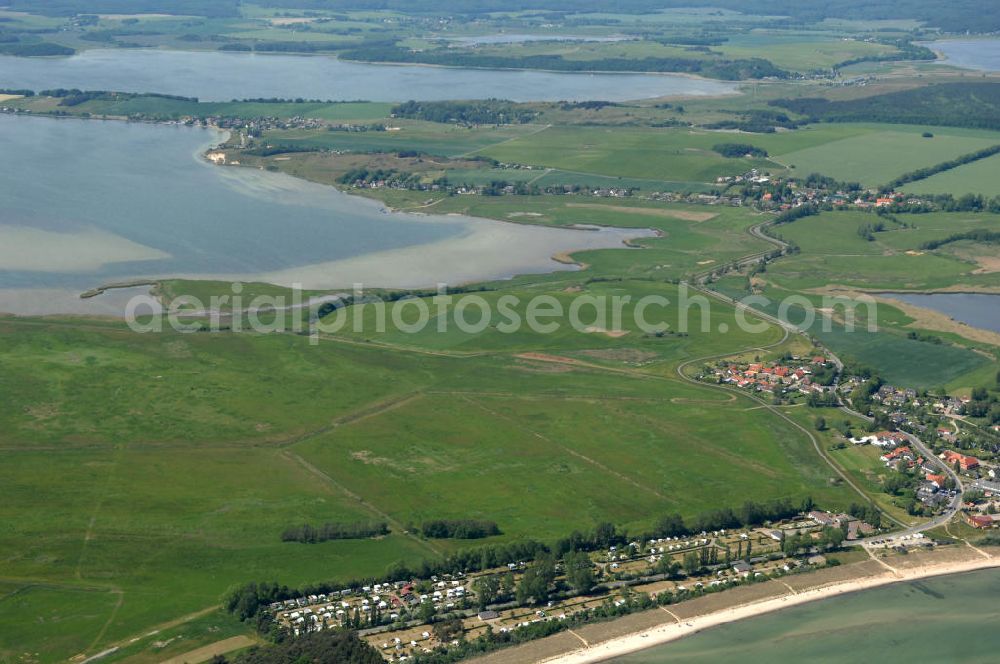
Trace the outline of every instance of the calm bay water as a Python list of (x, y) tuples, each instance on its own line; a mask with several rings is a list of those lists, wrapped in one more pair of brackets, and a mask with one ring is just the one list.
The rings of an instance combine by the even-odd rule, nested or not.
[(921, 294), (905, 293), (890, 293), (891, 297), (903, 302), (939, 312), (973, 327), (1000, 332), (1000, 295), (992, 294), (946, 293)]
[(102, 284), (148, 277), (180, 276), (261, 281), (312, 288), (341, 288), (359, 282), (367, 286), (413, 287), (472, 281), (575, 268), (551, 260), (553, 255), (568, 250), (622, 246), (625, 238), (652, 234), (645, 231), (610, 229), (595, 231), (544, 228), (465, 217), (388, 213), (376, 202), (280, 174), (235, 167), (216, 167), (201, 160), (200, 151), (220, 138), (219, 132), (176, 126), (5, 116), (0, 116), (0, 183), (0, 311), (43, 313), (64, 312), (79, 292)]
[(386, 101), (503, 98), (519, 101), (589, 100), (594, 99), (615, 101), (680, 95), (701, 96), (734, 93), (737, 84), (668, 74), (596, 74), (462, 69), (446, 67), (383, 65), (346, 62), (327, 56), (264, 55), (241, 53), (146, 50), (95, 49), (66, 58), (22, 58), (0, 55), (0, 88), (25, 88), (37, 90), (57, 87), (176, 94), (214, 101), (259, 97)]
[(717, 627), (678, 641), (614, 660), (618, 664), (666, 664), (736, 662), (744, 664), (772, 664), (776, 662), (822, 662), (826, 664), (869, 662), (911, 664), (915, 662), (959, 662), (966, 664), (997, 662), (1000, 658), (1000, 632), (996, 628), (1000, 621), (1000, 570), (988, 570), (966, 574), (937, 577), (917, 582), (898, 584), (824, 600), (751, 619)]
[(970, 40), (943, 40), (925, 43), (927, 47), (940, 52), (946, 56), (945, 64), (972, 69), (990, 71), (1000, 71), (1000, 39), (972, 39)]

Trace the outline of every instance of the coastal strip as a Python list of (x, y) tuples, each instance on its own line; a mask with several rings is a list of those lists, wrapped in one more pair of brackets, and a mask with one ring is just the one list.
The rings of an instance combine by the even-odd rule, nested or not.
[(668, 622), (655, 628), (620, 637), (543, 660), (547, 664), (585, 664), (601, 662), (671, 642), (713, 627), (824, 599), (875, 588), (895, 583), (918, 580), (936, 576), (962, 573), (1000, 567), (1000, 557), (993, 555), (989, 558), (979, 557), (968, 560), (933, 562), (916, 567), (888, 569), (879, 575), (849, 580), (797, 592), (790, 588), (788, 594), (735, 606), (704, 615), (695, 616), (681, 622)]
[(471, 661), (475, 664), (500, 664), (512, 661), (530, 661), (548, 664), (591, 664), (610, 660), (669, 643), (713, 627), (755, 617), (812, 602), (897, 583), (1000, 567), (1000, 551), (995, 548), (984, 550), (958, 545), (927, 552), (876, 558), (804, 574), (787, 575), (781, 579), (763, 582), (708, 595), (669, 606), (669, 613), (659, 608), (626, 616), (612, 621), (594, 623), (574, 629), (589, 645), (584, 648), (578, 638), (567, 638), (562, 633), (489, 654)]

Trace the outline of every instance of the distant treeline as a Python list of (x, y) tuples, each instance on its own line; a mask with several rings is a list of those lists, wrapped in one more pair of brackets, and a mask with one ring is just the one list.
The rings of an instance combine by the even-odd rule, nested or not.
[(712, 150), (723, 156), (729, 158), (741, 158), (748, 155), (759, 158), (765, 158), (769, 156), (767, 151), (763, 149), (749, 144), (737, 143), (724, 143), (713, 146)]
[(708, 77), (726, 80), (758, 79), (767, 77), (788, 78), (789, 74), (766, 60), (759, 58), (732, 60), (706, 60), (671, 57), (609, 58), (590, 60), (570, 60), (558, 55), (543, 54), (518, 56), (491, 55), (454, 49), (425, 51), (415, 51), (397, 46), (393, 43), (373, 42), (343, 51), (340, 55), (342, 59), (369, 62), (385, 62), (416, 63), (446, 66), (504, 69), (535, 69), (559, 71), (658, 72), (696, 73)]
[(838, 69), (866, 62), (889, 62), (906, 60), (911, 61), (931, 61), (936, 60), (937, 56), (932, 50), (926, 47), (917, 45), (907, 40), (887, 40), (880, 43), (896, 47), (899, 51), (882, 54), (874, 54), (861, 56), (843, 61), (834, 66), (833, 69)]
[(564, 111), (575, 110), (599, 110), (606, 107), (618, 107), (624, 105), (616, 102), (598, 100), (591, 100), (587, 101), (581, 101), (575, 102), (563, 101), (559, 102), (559, 108)]
[(787, 210), (779, 214), (775, 219), (773, 223), (776, 225), (791, 223), (799, 219), (819, 214), (819, 206), (807, 204)]
[(421, 526), (421, 533), (426, 537), (438, 539), (479, 539), (492, 536), (500, 535), (501, 531), (495, 522), (487, 520), (434, 520), (423, 522)]
[(47, 42), (33, 42), (5, 41), (0, 44), (0, 54), (24, 57), (34, 57), (67, 56), (75, 54), (75, 49), (58, 44)]
[(251, 43), (241, 42), (231, 42), (221, 45), (218, 50), (222, 51), (245, 52), (293, 53), (309, 53), (332, 52), (342, 49), (345, 45), (334, 42), (288, 41), (276, 42), (275, 41)]
[[(986, 33), (1000, 30), (1000, 4), (978, 0), (952, 0), (944, 4), (938, 0), (871, 0), (861, 3), (856, 0), (828, 0), (822, 3), (797, 0), (617, 0), (611, 5), (605, 0), (576, 0), (570, 9), (562, 0), (463, 0), (462, 4), (449, 0), (260, 0), (256, 3), (263, 7), (344, 11), (349, 10), (392, 10), (412, 14), (434, 14), (474, 16), (496, 12), (549, 11), (549, 20), (568, 20), (587, 23), (585, 18), (573, 18), (574, 14), (612, 11), (619, 13), (646, 14), (673, 8), (705, 7), (727, 9), (750, 15), (789, 17), (783, 23), (811, 24), (829, 18), (860, 20), (889, 20), (914, 19), (945, 31)], [(13, 10), (53, 16), (74, 16), (80, 14), (114, 14), (163, 13), (188, 16), (225, 17), (240, 17), (240, 0), (44, 0), (6, 0), (5, 4)], [(600, 24), (607, 24), (615, 19), (601, 19)]]
[(345, 523), (328, 522), (317, 527), (307, 524), (286, 528), (281, 535), (282, 541), (289, 542), (315, 543), (333, 540), (348, 539), (366, 539), (386, 535), (390, 532), (386, 522), (362, 521), (361, 522)]
[(768, 103), (808, 117), (808, 122), (878, 122), (902, 124), (918, 124), (993, 129), (1000, 129), (1000, 83), (980, 82), (956, 82), (939, 84), (857, 99), (834, 101), (822, 98), (778, 99)]
[(21, 96), (24, 97), (31, 97), (35, 95), (35, 91), (28, 89), (20, 89), (0, 88), (0, 94)]
[[(464, 0), (460, 4), (450, 0), (261, 0), (262, 6), (335, 10), (394, 10), (408, 13), (476, 16), (495, 12), (548, 11), (547, 20), (588, 22), (573, 15), (585, 13), (606, 13), (649, 14), (672, 8), (703, 7), (732, 10), (748, 15), (789, 17), (781, 19), (782, 23), (814, 24), (827, 18), (862, 20), (887, 20), (914, 19), (949, 32), (991, 32), (1000, 30), (1000, 5), (979, 0), (953, 0), (944, 4), (938, 0), (828, 0), (824, 2), (803, 2), (799, 0), (617, 0), (610, 4), (605, 0), (577, 0), (570, 6), (561, 0)], [(34, 0), (9, 0), (9, 4), (32, 5)], [(141, 0), (166, 5), (171, 0)], [(83, 0), (49, 0), (56, 4)], [(606, 24), (614, 19), (601, 18), (599, 23)]]
[(731, 120), (721, 120), (704, 126), (709, 129), (737, 130), (752, 133), (775, 133), (777, 128), (794, 129), (798, 127), (799, 123), (789, 117), (786, 113), (764, 109), (748, 109), (748, 110), (736, 112), (736, 118)]
[(75, 16), (81, 14), (134, 14), (159, 13), (186, 16), (225, 17), (238, 17), (240, 0), (46, 0), (42, 2), (35, 0), (8, 0), (4, 4), (11, 10), (51, 16)]
[(41, 90), (38, 95), (57, 98), (61, 98), (60, 106), (74, 106), (92, 100), (105, 100), (109, 101), (129, 99), (140, 97), (147, 97), (178, 101), (198, 103), (198, 98), (158, 93), (127, 93), (102, 90), (86, 90), (60, 88)]
[(374, 647), (359, 638), (355, 632), (340, 630), (324, 630), (320, 632), (306, 633), (296, 638), (284, 639), (276, 643), (255, 646), (246, 651), (225, 656), (217, 654), (209, 661), (213, 664), (285, 664), (296, 663), (365, 664), (384, 664), (385, 660)]
[(1000, 243), (1000, 232), (994, 232), (983, 229), (979, 229), (961, 233), (953, 234), (944, 238), (926, 242), (920, 245), (920, 249), (925, 250), (934, 250), (951, 243), (962, 241), (970, 241), (988, 244), (995, 244)]
[(268, 98), (254, 98), (232, 99), (231, 103), (281, 104), (341, 104), (364, 103), (369, 103), (368, 100), (353, 100), (349, 101), (339, 100), (333, 100), (307, 99), (299, 97), (295, 98), (288, 98), (270, 97)]
[(523, 124), (531, 121), (538, 115), (535, 111), (517, 106), (510, 101), (497, 99), (486, 99), (488, 100), (469, 102), (445, 101), (419, 102), (408, 101), (392, 108), (391, 113), (397, 117), (444, 123), (457, 123), (473, 125)]
[(890, 190), (900, 187), (906, 184), (925, 179), (939, 173), (953, 169), (963, 165), (1000, 154), (1000, 144), (963, 155), (951, 160), (905, 173), (886, 184), (885, 189)]

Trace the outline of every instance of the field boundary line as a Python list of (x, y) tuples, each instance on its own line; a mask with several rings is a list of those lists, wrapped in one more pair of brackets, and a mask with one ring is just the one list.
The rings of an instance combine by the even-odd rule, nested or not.
[(442, 551), (429, 542), (418, 537), (406, 530), (400, 522), (376, 506), (366, 500), (360, 495), (355, 493), (328, 474), (291, 450), (285, 449), (278, 453), (287, 460), (301, 466), (307, 471), (330, 485), (372, 513), (385, 520), (399, 534), (411, 539), (437, 555), (444, 555)]
[(88, 651), (96, 648), (104, 636), (110, 626), (116, 617), (124, 602), (124, 591), (119, 589), (110, 591), (118, 595), (117, 600), (115, 605), (112, 609), (109, 616), (91, 643), (86, 649)]
[(478, 153), (484, 150), (490, 149), (513, 141), (531, 137), (550, 129), (553, 125), (551, 124), (547, 124), (535, 130), (519, 136), (511, 137), (507, 139), (460, 154), (454, 155), (450, 158), (460, 158), (470, 156)]
[(546, 436), (520, 424), (515, 419), (493, 410), (475, 400), (468, 397), (463, 397), (464, 400), (494, 416), (506, 420), (523, 432), (538, 438), (570, 455), (588, 463), (609, 474), (641, 490), (651, 493), (662, 500), (671, 502), (669, 498), (652, 488), (640, 483), (594, 459), (554, 441)]

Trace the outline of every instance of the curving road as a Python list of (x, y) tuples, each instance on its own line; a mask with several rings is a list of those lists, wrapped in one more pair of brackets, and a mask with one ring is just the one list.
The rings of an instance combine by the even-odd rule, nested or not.
[[(965, 488), (958, 473), (937, 457), (925, 443), (912, 433), (901, 431), (911, 445), (931, 463), (938, 467), (955, 482), (956, 494), (942, 513), (924, 522), (914, 525), (907, 525), (888, 514), (883, 514), (903, 529), (892, 534), (856, 540), (856, 545), (869, 546), (878, 541), (912, 535), (939, 527), (951, 520), (960, 509)], [(712, 289), (707, 284), (708, 279), (717, 269), (694, 274), (691, 282), (682, 283), (744, 311), (749, 311), (758, 317), (780, 327), (784, 333), (780, 341), (761, 347), (762, 350), (778, 346), (786, 341), (791, 334), (807, 334), (801, 328)], [(847, 474), (828, 457), (814, 434), (793, 420), (773, 405), (745, 391), (732, 388), (723, 388), (737, 391), (764, 406), (808, 436), (817, 452), (840, 477), (869, 503), (869, 496), (849, 478)], [(845, 364), (825, 346), (825, 351), (837, 368), (837, 377), (834, 388), (842, 411), (871, 423), (875, 419), (853, 409), (845, 402), (837, 388)], [(766, 242), (783, 251), (789, 247), (788, 243), (764, 233), (764, 229), (773, 224), (773, 220), (767, 220), (747, 228), (747, 232), (753, 237)], [(742, 257), (728, 264), (729, 269), (741, 269), (759, 262), (774, 250), (770, 249)], [(734, 353), (693, 359), (679, 364), (676, 370), (682, 379), (703, 385), (706, 384), (686, 375), (683, 370), (692, 364), (729, 356)]]

